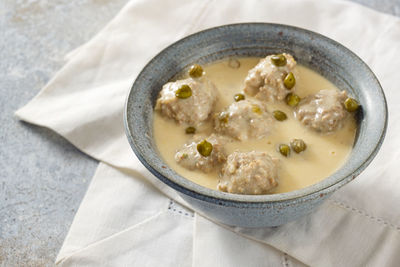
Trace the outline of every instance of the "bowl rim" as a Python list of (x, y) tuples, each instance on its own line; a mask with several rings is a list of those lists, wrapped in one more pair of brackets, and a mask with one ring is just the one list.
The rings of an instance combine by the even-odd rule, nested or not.
[[(310, 198), (321, 197), (326, 194), (336, 190), (356, 177), (369, 165), (378, 152), (383, 142), (386, 133), (388, 121), (388, 111), (386, 98), (382, 87), (377, 78), (368, 65), (358, 56), (348, 48), (334, 40), (321, 34), (295, 26), (273, 23), (251, 22), (241, 23), (227, 24), (209, 28), (194, 33), (182, 38), (163, 49), (152, 58), (145, 66), (137, 76), (126, 98), (123, 116), (125, 132), (129, 143), (133, 151), (144, 166), (154, 175), (160, 180), (169, 186), (178, 191), (194, 198), (212, 203), (216, 202), (221, 205), (240, 205), (247, 204), (254, 208), (254, 204), (265, 204), (277, 202), (292, 201), (297, 201), (303, 198)], [(166, 168), (173, 172), (173, 177), (169, 177), (152, 166), (141, 153), (139, 148), (132, 136), (132, 131), (130, 127), (128, 111), (133, 90), (139, 77), (145, 73), (151, 64), (164, 53), (189, 40), (194, 37), (214, 31), (232, 27), (241, 27), (246, 25), (250, 27), (254, 26), (258, 27), (263, 26), (282, 28), (313, 35), (318, 38), (324, 41), (339, 47), (347, 53), (354, 57), (367, 71), (377, 86), (378, 92), (382, 97), (384, 108), (382, 131), (372, 151), (368, 156), (364, 157), (362, 162), (350, 175), (338, 177), (333, 183), (324, 186), (322, 182), (333, 176), (336, 172), (318, 182), (307, 187), (283, 193), (260, 195), (245, 195), (228, 193), (204, 187), (178, 174), (165, 163)], [(157, 156), (164, 162), (160, 155)]]

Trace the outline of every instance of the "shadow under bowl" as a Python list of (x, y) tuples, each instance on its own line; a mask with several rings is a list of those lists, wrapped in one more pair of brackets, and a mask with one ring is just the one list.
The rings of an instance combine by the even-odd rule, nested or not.
[[(339, 43), (314, 32), (291, 26), (263, 23), (242, 23), (222, 26), (199, 32), (182, 39), (163, 50), (149, 62), (138, 76), (129, 93), (126, 104), (124, 118), (126, 133), (130, 144), (136, 155), (146, 168), (162, 181), (179, 192), (182, 197), (196, 210), (224, 224), (245, 227), (261, 227), (282, 225), (309, 213), (336, 190), (356, 177), (372, 160), (383, 142), (387, 125), (387, 106), (383, 91), (376, 77), (365, 63), (357, 56)], [(203, 187), (181, 176), (167, 166), (160, 156), (153, 137), (152, 125), (154, 105), (162, 86), (184, 69), (194, 63), (204, 64), (231, 57), (259, 57), (282, 52), (291, 53), (299, 63), (315, 71), (329, 80), (342, 90), (346, 91), (360, 102), (362, 109), (357, 115), (358, 127), (353, 149), (346, 163), (332, 175), (317, 183), (305, 188), (285, 193), (265, 195), (241, 195), (222, 192)]]

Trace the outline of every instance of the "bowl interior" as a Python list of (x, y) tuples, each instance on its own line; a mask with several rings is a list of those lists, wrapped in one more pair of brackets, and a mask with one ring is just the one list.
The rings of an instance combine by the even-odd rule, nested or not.
[[(368, 165), (377, 152), (383, 140), (387, 122), (387, 112), (386, 101), (381, 87), (375, 76), (364, 62), (352, 52), (333, 40), (313, 32), (298, 28), (284, 25), (260, 23), (248, 23), (222, 26), (203, 31), (187, 37), (169, 46), (152, 59), (139, 75), (134, 83), (127, 99), (125, 113), (125, 126), (128, 139), (134, 151), (143, 164), (159, 179), (181, 192), (206, 201), (237, 202), (257, 203), (273, 201), (279, 201), (297, 198), (329, 188), (334, 189), (354, 178)], [(355, 144), (347, 162), (335, 173), (316, 184), (302, 189), (286, 193), (254, 196), (229, 194), (209, 189), (196, 184), (182, 177), (166, 165), (159, 155), (153, 138), (152, 127), (152, 120), (153, 108), (159, 92), (163, 85), (183, 69), (194, 63), (204, 64), (232, 56), (238, 57), (251, 56), (264, 57), (269, 54), (286, 52), (293, 55), (299, 64), (303, 65), (317, 72), (332, 82), (340, 89), (348, 91), (350, 95), (359, 100), (362, 106), (362, 111), (358, 115), (358, 129)]]

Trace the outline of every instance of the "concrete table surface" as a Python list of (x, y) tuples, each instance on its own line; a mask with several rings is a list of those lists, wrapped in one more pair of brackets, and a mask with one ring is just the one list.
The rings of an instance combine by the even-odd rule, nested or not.
[[(0, 0), (0, 104), (1, 108), (0, 119), (0, 138), (1, 142), (0, 155), (0, 266), (53, 266), (55, 258), (61, 246), (97, 165), (96, 161), (83, 154), (61, 137), (47, 129), (18, 122), (13, 114), (17, 109), (27, 103), (49, 80), (63, 64), (65, 54), (87, 41), (103, 27), (120, 9), (128, 0)], [(400, 0), (353, 0), (353, 1), (393, 15), (400, 16)]]

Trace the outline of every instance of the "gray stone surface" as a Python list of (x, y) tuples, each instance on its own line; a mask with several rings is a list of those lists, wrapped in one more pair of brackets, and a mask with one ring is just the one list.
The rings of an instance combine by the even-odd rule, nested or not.
[[(45, 84), (63, 64), (65, 54), (88, 40), (106, 24), (128, 0), (0, 0), (0, 128), (0, 266), (53, 266), (55, 257), (63, 241), (96, 167), (97, 163), (76, 149), (65, 140), (49, 130), (19, 122), (13, 116), (14, 111), (28, 102)], [(383, 12), (400, 16), (400, 0), (352, 0)]]
[(64, 63), (64, 57), (66, 53), (88, 40), (97, 32), (117, 13), (127, 0), (115, 0), (111, 1), (99, 0), (0, 0), (0, 123), (0, 138), (1, 142), (0, 157), (0, 266), (53, 266), (55, 258), (97, 166), (96, 162), (83, 154), (58, 135), (49, 130), (19, 122), (13, 115), (16, 110), (28, 102), (45, 84)]

